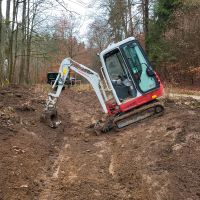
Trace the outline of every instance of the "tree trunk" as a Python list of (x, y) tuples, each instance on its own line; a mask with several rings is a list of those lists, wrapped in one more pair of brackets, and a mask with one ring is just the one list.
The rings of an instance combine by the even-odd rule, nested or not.
[[(31, 26), (32, 24), (31, 28), (31, 32), (30, 29), (30, 0), (27, 0), (27, 34), (26, 32), (27, 38), (26, 37), (27, 43), (27, 55), (26, 57), (27, 61), (26, 59), (25, 75), (25, 80), (26, 84), (29, 84), (30, 82), (29, 70), (30, 66), (30, 58), (31, 46), (32, 32), (33, 22), (35, 14), (36, 13), (33, 13), (32, 21)], [(34, 12), (34, 8), (33, 11)]]
[(3, 61), (2, 48), (2, 26), (3, 22), (2, 13), (2, 0), (0, 0), (0, 48), (1, 46), (0, 51), (0, 83), (1, 85), (3, 81), (2, 74)]
[(0, 0), (0, 45), (1, 47), (2, 39), (2, 27), (3, 23), (2, 10), (2, 0)]
[(129, 17), (130, 31), (130, 36), (133, 36), (134, 32), (133, 21), (132, 16), (133, 18), (132, 13), (132, 4), (131, 0), (128, 0), (128, 9)]
[(6, 24), (10, 25), (9, 24), (10, 20), (10, 6), (11, 0), (7, 0), (6, 9)]
[(6, 41), (5, 49), (6, 48), (5, 50), (6, 58), (8, 58), (8, 53), (9, 41), (10, 29), (9, 25), (10, 27), (10, 8), (11, 0), (7, 0), (6, 9), (6, 18), (5, 22), (6, 28), (6, 34), (7, 36), (5, 41)]
[(21, 84), (25, 84), (25, 63), (26, 59), (25, 61), (26, 45), (26, 4), (27, 4), (26, 0), (24, 0), (23, 3), (22, 19), (22, 40), (21, 55), (21, 59), (20, 72), (19, 83)]
[(16, 20), (17, 10), (18, 2), (15, 0), (13, 0), (13, 9), (12, 24), (11, 32), (9, 42), (9, 57), (8, 61), (9, 69), (9, 82), (12, 83), (13, 81), (14, 68), (13, 67), (13, 49), (14, 33), (14, 29)]
[(145, 40), (145, 49), (148, 55), (149, 49), (148, 41), (149, 31), (149, 0), (143, 0), (143, 6), (142, 4), (143, 10), (143, 25)]
[[(14, 82), (16, 77), (14, 75), (14, 71), (15, 73), (17, 59), (18, 45), (18, 40), (17, 42), (18, 34), (18, 25), (17, 23), (15, 34), (15, 39), (14, 50), (15, 48), (14, 54), (14, 58), (13, 67), (12, 76), (11, 74), (12, 78), (13, 82)], [(16, 16), (16, 22), (17, 20), (17, 14)]]

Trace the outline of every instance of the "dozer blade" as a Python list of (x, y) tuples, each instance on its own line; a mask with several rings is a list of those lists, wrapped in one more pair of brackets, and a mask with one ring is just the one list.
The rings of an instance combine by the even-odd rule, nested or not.
[(155, 102), (141, 107), (129, 112), (115, 118), (113, 122), (119, 129), (129, 125), (140, 121), (153, 116), (155, 115), (159, 116), (164, 112), (164, 108), (162, 104), (159, 102)]
[(52, 128), (57, 128), (60, 123), (61, 125), (61, 121), (58, 120), (58, 116), (57, 111), (56, 109), (52, 109), (50, 110), (45, 110), (41, 117), (41, 122), (45, 123), (46, 124)]

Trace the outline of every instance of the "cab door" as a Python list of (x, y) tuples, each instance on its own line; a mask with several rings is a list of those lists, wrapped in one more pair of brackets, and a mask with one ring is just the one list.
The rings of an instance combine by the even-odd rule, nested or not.
[[(128, 74), (125, 62), (124, 62), (120, 51), (118, 50), (120, 49), (116, 49), (106, 54), (104, 57), (107, 70), (112, 84), (120, 101), (122, 101), (128, 98), (129, 97), (136, 97), (137, 93), (137, 92), (135, 89), (131, 80), (129, 80)], [(125, 80), (128, 80), (126, 81), (131, 85), (126, 84), (124, 84)], [(130, 91), (130, 85), (132, 86), (132, 91)]]
[(131, 70), (133, 77), (139, 89), (142, 93), (146, 93), (155, 89), (158, 87), (159, 87), (157, 78), (156, 77), (154, 72), (150, 66), (141, 49), (141, 48), (137, 42), (133, 41), (134, 42), (130, 42), (122, 46), (123, 55), (124, 55), (128, 65)]

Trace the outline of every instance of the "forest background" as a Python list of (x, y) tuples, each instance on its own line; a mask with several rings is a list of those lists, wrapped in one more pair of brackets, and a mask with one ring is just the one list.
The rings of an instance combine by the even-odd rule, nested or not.
[[(176, 86), (183, 87), (189, 86), (198, 87), (200, 82), (200, 0), (90, 0), (86, 2), (81, 0), (0, 0), (0, 85), (10, 84), (33, 84), (46, 82), (46, 74), (53, 71), (57, 73), (61, 60), (66, 57), (70, 57), (81, 63), (86, 65), (99, 72), (100, 64), (96, 54), (100, 52), (112, 42), (117, 42), (132, 35), (140, 41), (146, 52), (153, 66), (157, 71), (165, 83)], [(72, 3), (93, 11), (88, 13), (87, 20), (83, 20), (83, 16), (70, 8)]]

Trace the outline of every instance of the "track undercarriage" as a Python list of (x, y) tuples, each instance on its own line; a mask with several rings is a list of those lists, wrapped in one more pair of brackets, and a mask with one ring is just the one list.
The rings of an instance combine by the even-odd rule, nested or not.
[(138, 108), (136, 108), (126, 113), (122, 113), (115, 116), (108, 117), (103, 121), (99, 121), (95, 124), (93, 125), (95, 132), (99, 134), (101, 132), (105, 133), (108, 132), (113, 129), (120, 129), (125, 127), (129, 125), (143, 120), (154, 116), (160, 116), (163, 114), (164, 110), (163, 104), (158, 101), (154, 101), (156, 102), (152, 102), (146, 105), (144, 105)]

